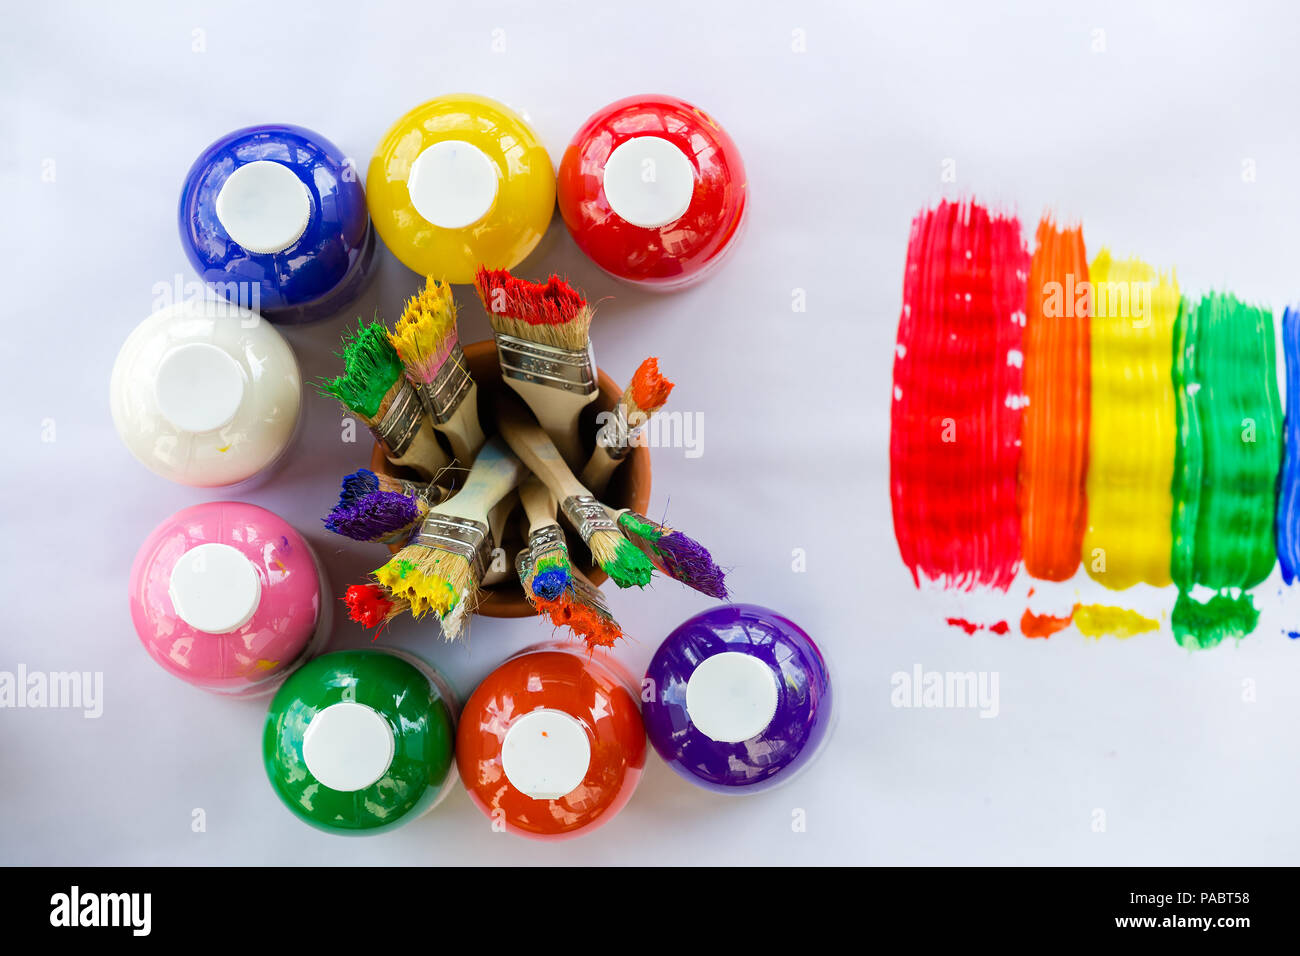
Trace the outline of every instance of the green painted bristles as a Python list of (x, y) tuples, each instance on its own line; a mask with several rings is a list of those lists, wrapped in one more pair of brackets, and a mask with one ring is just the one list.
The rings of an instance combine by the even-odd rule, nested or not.
[(650, 582), (654, 569), (648, 557), (618, 531), (599, 530), (591, 534), (587, 544), (595, 561), (619, 588), (642, 587)]
[(403, 367), (399, 357), (390, 340), (387, 329), (378, 321), (359, 327), (350, 340), (346, 340), (341, 354), (344, 362), (344, 374), (322, 383), (318, 388), (322, 395), (337, 400), (349, 409), (369, 419), (377, 418), (384, 397), (403, 374)]

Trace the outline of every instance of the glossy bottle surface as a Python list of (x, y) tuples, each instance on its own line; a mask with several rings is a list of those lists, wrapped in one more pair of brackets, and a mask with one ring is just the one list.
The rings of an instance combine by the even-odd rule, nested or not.
[[(215, 693), (250, 696), (268, 692), (327, 639), (332, 616), (328, 592), (313, 552), (295, 529), (273, 513), (253, 505), (235, 502), (210, 502), (183, 509), (165, 520), (148, 536), (137, 553), (130, 574), (129, 600), (133, 624), (146, 650), (161, 667), (189, 683)], [(221, 634), (203, 630), (186, 620), (173, 601), (173, 573), (185, 555), (215, 544), (242, 554), (256, 579), (251, 616), (242, 624)]]
[[(302, 821), (330, 833), (369, 834), (386, 831), (417, 818), (435, 806), (455, 781), (453, 754), (456, 703), (449, 688), (427, 664), (401, 651), (355, 650), (326, 654), (308, 663), (284, 683), (271, 702), (264, 731), (263, 756), (269, 780), (283, 803)], [(388, 727), (391, 752), (387, 765), (372, 783), (352, 790), (331, 789), (314, 775), (303, 752), (311, 724), (323, 713), (339, 705), (365, 708)]]
[[(551, 221), (555, 200), (555, 173), (544, 146), (523, 119), (502, 104), (482, 96), (459, 94), (440, 97), (420, 105), (400, 118), (378, 143), (367, 173), (367, 194), (371, 217), (384, 243), (407, 267), (422, 275), (435, 274), (453, 283), (470, 283), (478, 267), (513, 269), (538, 245)], [(435, 224), (418, 210), (410, 186), (413, 166), (438, 145), (459, 146), (480, 165), (470, 172), (476, 190), (482, 187), (481, 205), (469, 209), (455, 196), (441, 198), (456, 207), (436, 216), (444, 225)], [(446, 171), (450, 160), (428, 164), (428, 169)]]
[[(646, 762), (645, 733), (628, 677), (613, 661), (590, 657), (568, 645), (556, 643), (525, 651), (501, 665), (480, 684), (468, 701), (458, 730), (457, 755), (461, 777), (474, 803), (492, 819), (503, 818), (507, 831), (541, 840), (577, 836), (607, 822), (629, 800)], [(588, 740), (590, 760), (580, 783), (566, 794), (550, 799), (536, 799), (518, 790), (507, 776), (503, 753), (508, 733), (526, 716), (544, 712), (569, 716), (580, 724)]]
[[(198, 487), (217, 487), (243, 482), (275, 463), (292, 442), (300, 415), (302, 385), (298, 362), (285, 340), (270, 324), (223, 301), (203, 299), (182, 301), (154, 313), (131, 332), (116, 357), (110, 384), (110, 407), (117, 432), (132, 454), (155, 473), (175, 482)], [(199, 375), (185, 356), (197, 353), (203, 359)]]
[[(346, 308), (361, 292), (372, 270), (375, 240), (359, 175), (336, 146), (313, 131), (290, 125), (261, 125), (233, 131), (209, 146), (192, 165), (182, 188), (178, 217), (183, 247), (196, 272), (220, 294), (278, 323), (300, 323), (328, 317)], [(234, 241), (218, 210), (223, 189), (238, 170), (253, 163), (276, 163), (288, 170), (303, 187), (305, 222), (300, 235), (284, 248), (257, 252)]]
[[(651, 698), (643, 706), (647, 733), (658, 754), (680, 775), (695, 784), (723, 793), (757, 792), (776, 785), (807, 764), (823, 742), (830, 724), (832, 696), (829, 672), (822, 654), (806, 633), (794, 623), (767, 608), (744, 604), (719, 607), (692, 617), (673, 631), (655, 653), (645, 675)], [(773, 714), (761, 731), (743, 740), (730, 742), (713, 739), (698, 728), (687, 706), (691, 678), (706, 660), (722, 654), (742, 654), (757, 660), (772, 675), (775, 690)]]
[[(670, 96), (647, 95), (625, 98), (595, 113), (577, 132), (563, 154), (557, 181), (559, 208), (569, 232), (586, 255), (612, 275), (648, 288), (667, 290), (680, 288), (706, 277), (732, 248), (743, 222), (747, 201), (747, 180), (740, 154), (730, 137), (708, 114), (684, 101)], [(680, 216), (659, 226), (638, 225), (616, 212), (607, 193), (605, 177), (612, 156), (629, 141), (650, 136), (675, 146), (688, 162), (694, 182), (687, 207)], [(652, 178), (669, 174), (650, 151), (629, 174)]]

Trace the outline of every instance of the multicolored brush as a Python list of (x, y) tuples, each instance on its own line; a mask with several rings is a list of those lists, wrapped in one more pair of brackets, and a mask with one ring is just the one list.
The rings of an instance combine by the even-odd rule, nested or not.
[(431, 481), (450, 463), (440, 447), (414, 388), (404, 376), (402, 364), (381, 322), (361, 326), (345, 345), (343, 352), (344, 374), (320, 384), (319, 390), (325, 396), (339, 401), (347, 410), (361, 419), (373, 434), (389, 461), (412, 468), (424, 478)]
[(519, 493), (528, 519), (528, 552), (531, 562), (530, 574), (532, 593), (542, 600), (556, 600), (571, 586), (572, 571), (564, 533), (556, 518), (556, 501), (544, 484), (531, 474), (521, 485)]
[(660, 374), (657, 358), (651, 357), (642, 362), (622, 396), (618, 406), (606, 419), (596, 436), (596, 446), (579, 479), (598, 496), (603, 494), (614, 471), (631, 450), (633, 439), (646, 425), (651, 417), (663, 407), (675, 385)]
[(400, 493), (409, 497), (422, 497), (431, 505), (439, 503), (450, 495), (450, 491), (444, 487), (429, 483), (416, 482), (376, 473), (368, 469), (362, 468), (345, 476), (342, 480), (338, 506), (350, 505), (369, 494), (379, 491)]
[(573, 474), (548, 436), (519, 403), (503, 395), (498, 405), (497, 418), (501, 436), (528, 467), (546, 486), (559, 502), (560, 509), (586, 543), (595, 561), (620, 588), (649, 584), (654, 567), (647, 557), (624, 536), (606, 509)]
[(726, 600), (728, 596), (724, 573), (714, 561), (709, 551), (693, 539), (678, 531), (653, 521), (630, 510), (616, 511), (608, 510), (630, 540), (642, 549), (660, 572), (702, 593), (719, 600)]
[(395, 596), (406, 597), (416, 618), (432, 610), (442, 621), (446, 639), (458, 637), (465, 618), (477, 602), (479, 588), (488, 566), (493, 545), (489, 527), (489, 512), (516, 487), (525, 474), (523, 466), (499, 438), (492, 438), (481, 449), (462, 489), (430, 511), (410, 543), (374, 573), (375, 579)]
[(348, 609), (350, 619), (368, 629), (376, 629), (375, 640), (389, 622), (410, 609), (409, 601), (405, 597), (393, 595), (378, 584), (364, 584), (348, 586), (343, 599)]
[(408, 300), (403, 315), (388, 336), (435, 430), (446, 436), (458, 461), (466, 465), (474, 459), (485, 440), (477, 412), (477, 385), (469, 373), (467, 362), (458, 341), (455, 305), (450, 286), (429, 276), (424, 287)]
[(592, 313), (583, 296), (554, 274), (546, 283), (535, 283), (513, 277), (505, 270), (480, 269), (474, 283), (493, 328), (504, 382), (526, 402), (571, 469), (579, 468), (583, 452), (577, 423), (584, 407), (598, 396), (597, 372), (589, 335)]
[(548, 617), (555, 626), (568, 628), (585, 641), (590, 651), (598, 647), (610, 647), (624, 634), (606, 604), (600, 591), (577, 570), (573, 569), (569, 588), (555, 599), (543, 598), (536, 593), (534, 571), (536, 563), (528, 548), (523, 548), (516, 557), (516, 566), (525, 595), (539, 613)]
[(356, 541), (394, 544), (406, 541), (427, 515), (430, 506), (428, 501), (418, 496), (409, 496), (397, 492), (375, 491), (363, 496), (352, 503), (336, 505), (323, 520), (325, 529)]

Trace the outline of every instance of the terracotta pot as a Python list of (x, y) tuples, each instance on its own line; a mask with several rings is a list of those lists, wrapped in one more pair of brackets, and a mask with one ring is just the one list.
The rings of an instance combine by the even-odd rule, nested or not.
[[(648, 447), (635, 447), (614, 474), (603, 500), (613, 508), (629, 508), (643, 515), (648, 509), (651, 484), (650, 454)], [(472, 375), (478, 386), (479, 417), (485, 434), (491, 436), (495, 431), (495, 397), (505, 387), (502, 381), (495, 342), (488, 340), (463, 345), (463, 349)], [(476, 613), (491, 617), (512, 618), (532, 616), (536, 613), (525, 597), (517, 577), (513, 572), (504, 582), (483, 589), (482, 599)], [(580, 424), (587, 454), (594, 446), (597, 413), (616, 408), (624, 390), (602, 370), (598, 370), (599, 396), (584, 411)], [(591, 562), (590, 555), (576, 533), (565, 525), (571, 560), (596, 585), (603, 583), (608, 576)], [(524, 546), (522, 510), (518, 507), (508, 523), (504, 541), (497, 543), (506, 550), (507, 560), (513, 570), (515, 553)], [(368, 467), (376, 473), (409, 478), (417, 477), (406, 469), (390, 464), (376, 444)]]

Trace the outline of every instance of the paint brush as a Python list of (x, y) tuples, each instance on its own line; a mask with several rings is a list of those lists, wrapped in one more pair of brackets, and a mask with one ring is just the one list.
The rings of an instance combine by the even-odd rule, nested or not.
[(651, 417), (663, 407), (675, 385), (660, 374), (657, 358), (651, 357), (642, 362), (634, 374), (616, 409), (603, 415), (604, 422), (597, 434), (594, 450), (579, 478), (597, 497), (603, 494), (614, 471), (630, 452), (634, 438), (645, 426)]
[(520, 495), (528, 521), (527, 548), (531, 563), (530, 576), (532, 592), (540, 599), (555, 600), (569, 588), (572, 579), (570, 562), (564, 533), (556, 518), (556, 501), (544, 484), (533, 475), (529, 475), (520, 486)]
[(368, 469), (362, 468), (345, 476), (342, 480), (338, 506), (353, 504), (361, 498), (376, 491), (395, 492), (411, 497), (424, 498), (430, 505), (439, 503), (451, 494), (445, 487), (428, 482), (417, 482), (376, 473)]
[(539, 596), (533, 586), (535, 562), (527, 547), (517, 554), (516, 566), (526, 597), (539, 613), (549, 618), (556, 627), (566, 627), (585, 641), (590, 651), (597, 647), (610, 647), (623, 635), (623, 631), (605, 603), (601, 592), (575, 568), (568, 588), (557, 599), (547, 599)]
[(649, 583), (654, 569), (648, 558), (624, 536), (605, 508), (573, 474), (548, 436), (519, 403), (503, 395), (498, 406), (497, 421), (501, 436), (528, 467), (546, 486), (559, 503), (560, 510), (582, 537), (596, 562), (619, 587), (643, 586)]
[(369, 428), (391, 462), (412, 468), (427, 480), (434, 480), (450, 462), (439, 445), (414, 389), (404, 376), (402, 365), (381, 322), (373, 322), (359, 328), (343, 349), (344, 374), (320, 384), (319, 389), (322, 394), (338, 401)]
[(457, 460), (466, 466), (473, 461), (485, 440), (477, 412), (477, 385), (469, 373), (467, 361), (458, 341), (456, 309), (450, 286), (429, 276), (424, 287), (407, 301), (403, 315), (388, 336), (435, 430), (445, 435)]
[(525, 474), (523, 466), (499, 438), (493, 438), (480, 451), (462, 489), (431, 510), (409, 544), (373, 574), (394, 596), (406, 597), (416, 618), (432, 610), (443, 622), (446, 639), (458, 637), (466, 615), (473, 610), (479, 588), (490, 561), (492, 546), (488, 513), (515, 487)]
[(491, 559), (480, 586), (487, 587), (501, 583), (510, 577), (511, 571), (508, 561), (504, 561), (504, 552), (501, 553), (503, 560), (497, 561), (498, 553), (496, 549), (501, 548), (509, 518), (519, 504), (518, 492), (512, 490), (489, 511), (488, 520), (490, 539), (493, 544)]
[(598, 396), (597, 372), (589, 336), (592, 313), (583, 296), (554, 274), (546, 283), (535, 283), (513, 277), (506, 270), (480, 269), (474, 282), (494, 332), (504, 382), (524, 400), (571, 468), (580, 468), (583, 451), (577, 423), (584, 407)]
[(323, 520), (325, 529), (357, 541), (393, 544), (404, 542), (426, 517), (430, 506), (429, 501), (417, 496), (409, 496), (396, 492), (374, 491), (349, 504), (338, 504)]
[(725, 601), (728, 596), (724, 573), (714, 561), (709, 551), (695, 540), (676, 530), (653, 521), (628, 509), (617, 512), (610, 512), (629, 539), (643, 551), (660, 572), (708, 596)]
[(375, 638), (392, 619), (409, 610), (410, 606), (405, 597), (391, 595), (383, 586), (375, 584), (365, 584), (348, 586), (343, 600), (348, 609), (350, 619), (368, 629), (376, 629)]

